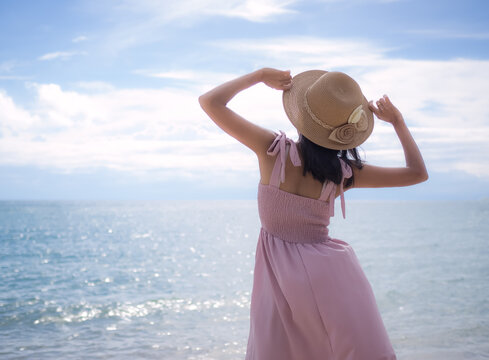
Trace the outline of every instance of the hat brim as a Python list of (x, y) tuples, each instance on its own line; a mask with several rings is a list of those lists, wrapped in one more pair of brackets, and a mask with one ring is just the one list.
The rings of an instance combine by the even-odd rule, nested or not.
[(342, 144), (328, 138), (332, 131), (322, 126), (315, 122), (305, 108), (304, 103), (304, 97), (308, 88), (327, 72), (322, 70), (309, 70), (293, 76), (291, 89), (287, 90), (283, 92), (283, 105), (288, 118), (297, 130), (308, 139), (318, 145), (328, 148), (338, 150), (345, 150), (357, 147), (361, 144), (369, 137), (373, 130), (374, 124), (373, 114), (369, 108), (367, 99), (363, 96), (363, 108), (367, 116), (368, 124), (367, 129), (361, 132), (357, 132), (351, 142), (347, 144)]

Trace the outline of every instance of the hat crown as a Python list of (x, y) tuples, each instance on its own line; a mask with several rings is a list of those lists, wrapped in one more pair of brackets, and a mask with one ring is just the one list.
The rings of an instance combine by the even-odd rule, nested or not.
[(350, 76), (340, 72), (329, 72), (322, 70), (308, 70), (293, 76), (291, 89), (283, 91), (283, 103), (285, 111), (289, 119), (299, 132), (315, 144), (329, 149), (342, 150), (352, 149), (361, 144), (371, 135), (374, 125), (374, 119), (367, 100), (361, 91), (360, 87)]
[(310, 110), (315, 117), (324, 124), (333, 127), (340, 126), (347, 123), (349, 117), (353, 110), (363, 103), (363, 95), (361, 89), (354, 79), (341, 72), (327, 72), (314, 82), (307, 90), (305, 94), (307, 104)]

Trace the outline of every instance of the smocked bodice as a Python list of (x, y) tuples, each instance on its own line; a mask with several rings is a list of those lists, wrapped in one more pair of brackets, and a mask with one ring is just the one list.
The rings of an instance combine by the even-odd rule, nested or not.
[(262, 226), (266, 231), (283, 240), (293, 242), (316, 242), (328, 240), (329, 210), (329, 204), (325, 202), (310, 198), (308, 198), (286, 192), (270, 185), (259, 184), (258, 195), (258, 204), (259, 214)]

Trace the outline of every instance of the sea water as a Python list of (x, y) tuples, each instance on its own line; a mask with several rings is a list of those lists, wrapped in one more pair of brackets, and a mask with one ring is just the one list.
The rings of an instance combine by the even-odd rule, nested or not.
[[(244, 359), (249, 329), (249, 312), (255, 251), (259, 228), (256, 201), (66, 202), (0, 202), (0, 359)], [(489, 202), (395, 202), (347, 201), (346, 221), (338, 216), (332, 219), (330, 235), (348, 242), (354, 249), (373, 288), (386, 328), (399, 359), (489, 359)]]

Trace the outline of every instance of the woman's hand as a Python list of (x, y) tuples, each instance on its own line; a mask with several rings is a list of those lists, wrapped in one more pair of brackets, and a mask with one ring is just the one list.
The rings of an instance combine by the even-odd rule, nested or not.
[(394, 125), (399, 122), (403, 121), (403, 117), (400, 111), (394, 106), (386, 94), (376, 102), (377, 107), (373, 104), (373, 100), (369, 102), (369, 107), (372, 112), (381, 120), (388, 122)]
[(388, 97), (385, 95), (377, 101), (375, 106), (371, 100), (369, 103), (369, 108), (378, 118), (394, 125), (394, 129), (401, 143), (405, 158), (406, 167), (382, 167), (366, 164), (360, 169), (352, 167), (354, 175), (354, 182), (353, 187), (373, 188), (407, 186), (416, 184), (428, 180), (428, 175), (424, 161), (419, 149), (403, 119), (401, 112), (393, 105)]
[(266, 85), (274, 89), (279, 90), (287, 90), (291, 88), (292, 84), (292, 78), (289, 70), (283, 71), (271, 68), (264, 68), (260, 70), (261, 74), (261, 81)]

